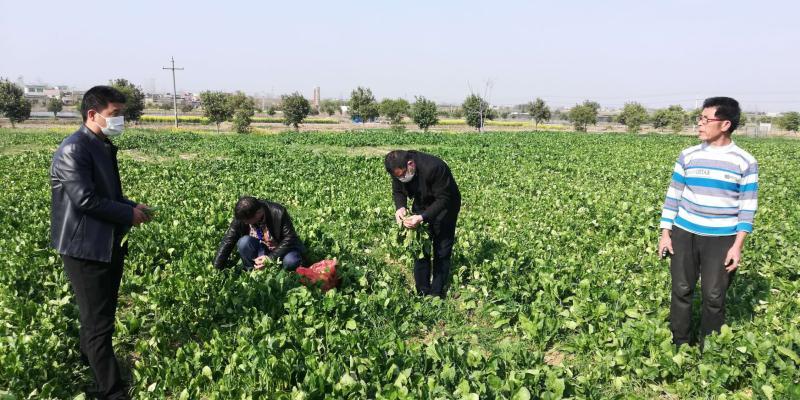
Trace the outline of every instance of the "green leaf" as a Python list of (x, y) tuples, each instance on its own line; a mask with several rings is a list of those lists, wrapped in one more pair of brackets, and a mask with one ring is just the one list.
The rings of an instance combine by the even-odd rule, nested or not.
[(764, 394), (769, 400), (773, 400), (774, 390), (773, 386), (767, 385), (763, 385), (762, 384), (761, 389)]
[(510, 320), (508, 319), (501, 319), (494, 323), (493, 328), (496, 329), (501, 327), (509, 323)]
[(776, 346), (776, 350), (782, 354), (790, 358), (794, 361), (794, 363), (800, 366), (800, 357), (798, 357), (797, 353), (790, 349), (786, 347), (782, 346)]
[(339, 382), (341, 385), (346, 387), (354, 385), (357, 383), (349, 373), (346, 373), (341, 376)]
[(346, 324), (346, 329), (351, 330), (356, 330), (357, 328), (357, 324), (355, 320), (351, 319), (349, 319)]
[(513, 395), (512, 400), (529, 400), (531, 399), (531, 395), (529, 391), (526, 387), (522, 387)]
[(680, 367), (683, 365), (684, 359), (683, 355), (680, 353), (676, 354), (672, 357), (673, 362)]
[(629, 317), (635, 319), (637, 319), (641, 317), (641, 315), (636, 309), (630, 308), (628, 309), (627, 309), (623, 312)]

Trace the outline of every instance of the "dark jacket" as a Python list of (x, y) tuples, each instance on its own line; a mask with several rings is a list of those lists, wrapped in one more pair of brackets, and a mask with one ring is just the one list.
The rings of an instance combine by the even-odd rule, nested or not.
[[(287, 210), (280, 204), (263, 200), (259, 200), (261, 205), (265, 210), (265, 214), (266, 224), (270, 235), (277, 244), (277, 247), (267, 255), (271, 259), (281, 258), (290, 251), (295, 250), (303, 252), (305, 249), (294, 228)], [(227, 231), (221, 241), (215, 258), (213, 263), (216, 268), (221, 269), (226, 267), (229, 256), (239, 239), (243, 236), (249, 235), (250, 230), (249, 225), (240, 220), (233, 218)]]
[(131, 228), (133, 217), (133, 209), (137, 204), (125, 198), (122, 193), (117, 160), (117, 147), (107, 140), (103, 140), (84, 125), (62, 142), (54, 154), (50, 171), (51, 195), (51, 245), (58, 253), (72, 257), (102, 262), (110, 262), (115, 238), (119, 240)]
[(393, 197), (396, 209), (407, 207), (407, 199), (411, 197), (414, 201), (412, 212), (421, 214), (425, 222), (433, 222), (445, 210), (460, 211), (461, 201), (461, 195), (455, 180), (447, 164), (437, 157), (425, 153), (414, 151), (408, 151), (417, 168), (414, 178), (408, 183), (402, 183), (396, 178), (392, 177)]

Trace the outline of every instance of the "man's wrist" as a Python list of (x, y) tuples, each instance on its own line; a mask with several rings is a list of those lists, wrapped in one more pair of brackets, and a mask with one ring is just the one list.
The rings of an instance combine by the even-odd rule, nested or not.
[(131, 207), (131, 220), (130, 224), (133, 225), (136, 221), (137, 216), (136, 214), (138, 209), (134, 208), (136, 207)]
[(743, 249), (746, 236), (749, 234), (745, 231), (741, 231), (737, 233), (736, 238), (734, 242), (734, 246), (738, 248), (741, 251)]

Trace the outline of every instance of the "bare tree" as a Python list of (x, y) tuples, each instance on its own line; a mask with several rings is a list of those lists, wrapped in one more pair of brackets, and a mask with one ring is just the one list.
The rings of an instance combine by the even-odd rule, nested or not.
[(493, 116), (491, 112), (489, 100), (493, 83), (491, 79), (487, 79), (485, 83), (484, 92), (482, 96), (475, 92), (469, 82), (466, 82), (470, 91), (470, 97), (467, 99), (474, 98), (480, 99), (476, 102), (475, 107), (464, 107), (465, 118), (469, 122), (471, 120), (475, 123), (469, 125), (476, 127), (479, 132), (483, 132), (486, 119), (493, 119)]

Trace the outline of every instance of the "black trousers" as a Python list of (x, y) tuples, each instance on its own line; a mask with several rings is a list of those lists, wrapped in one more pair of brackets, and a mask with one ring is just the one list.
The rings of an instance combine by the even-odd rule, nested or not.
[(122, 275), (125, 249), (115, 246), (110, 263), (106, 263), (82, 259), (61, 255), (66, 274), (70, 281), (79, 310), (80, 328), (80, 349), (83, 356), (87, 359), (95, 378), (100, 394), (108, 399), (127, 399), (127, 388), (121, 377), (119, 367), (112, 345), (118, 294)]
[(445, 297), (450, 274), (452, 250), (455, 242), (455, 231), (458, 214), (460, 210), (458, 208), (445, 210), (432, 223), (428, 224), (429, 233), (432, 241), (433, 256), (432, 269), (431, 265), (431, 251), (426, 247), (424, 251), (424, 257), (416, 260), (414, 266), (414, 276), (418, 294), (436, 296)]
[(690, 336), (693, 294), (699, 277), (701, 282), (702, 304), (701, 329), (701, 339), (707, 335), (719, 331), (725, 320), (725, 305), (726, 293), (734, 274), (726, 271), (724, 264), (727, 253), (735, 241), (736, 236), (702, 236), (691, 233), (677, 227), (673, 227), (671, 236), (674, 253), (671, 260), (671, 276), (672, 280), (670, 318), (673, 341), (676, 345), (690, 342)]

